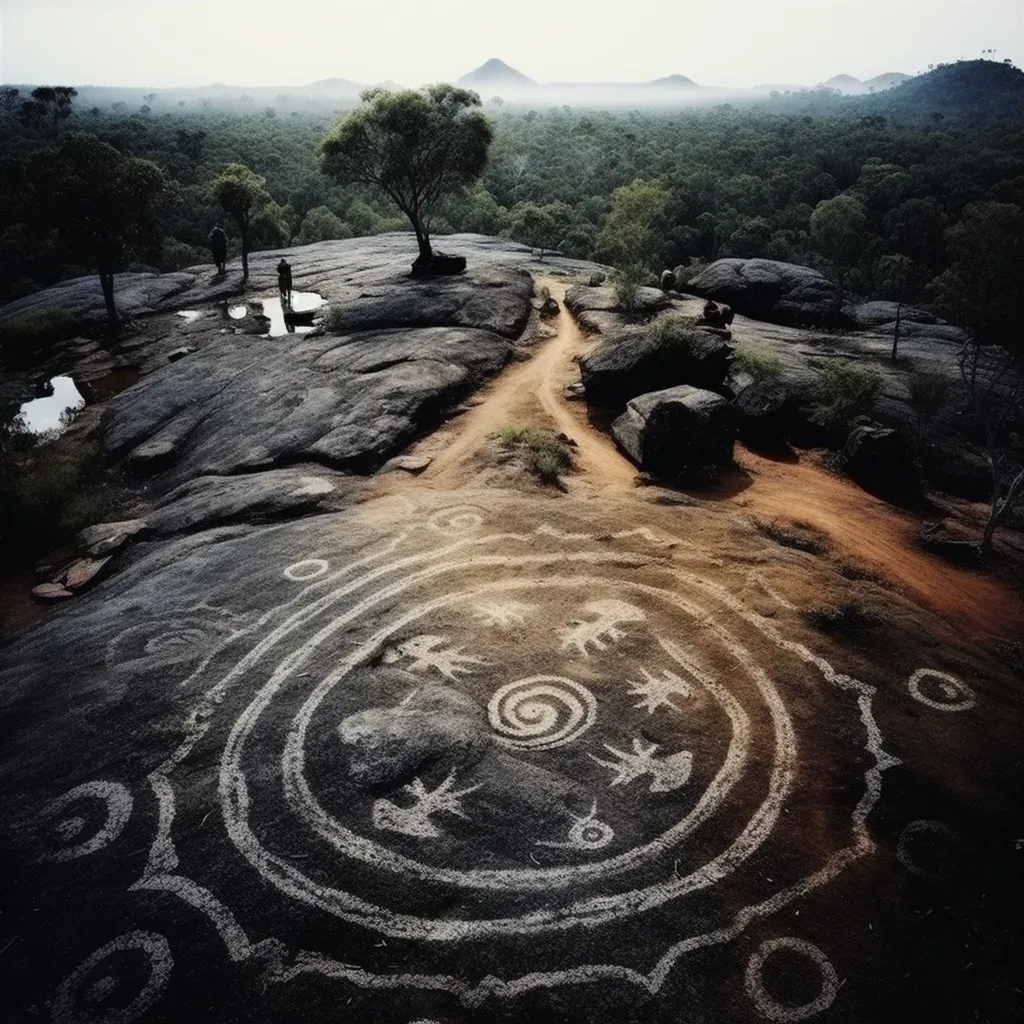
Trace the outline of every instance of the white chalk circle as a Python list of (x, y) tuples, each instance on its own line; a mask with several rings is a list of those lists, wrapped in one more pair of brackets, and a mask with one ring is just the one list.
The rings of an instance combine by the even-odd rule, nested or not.
[[(976, 705), (976, 695), (962, 681), (951, 675), (930, 669), (919, 669), (913, 673), (908, 684), (909, 692), (915, 699), (928, 706), (938, 710), (953, 712), (968, 710)], [(938, 693), (938, 699), (928, 696), (921, 688), (921, 683), (927, 680), (935, 680), (934, 687)]]
[[(960, 839), (953, 830), (941, 822), (925, 820), (910, 822), (902, 832), (897, 847), (897, 859), (912, 874), (927, 881), (938, 883), (946, 882), (954, 873), (953, 853), (962, 845)], [(922, 862), (922, 847), (935, 838), (940, 840), (938, 864), (928, 866)], [(942, 857), (942, 845), (946, 848), (946, 857)]]
[(483, 525), (484, 520), (479, 510), (472, 506), (456, 506), (436, 513), (427, 521), (430, 528), (446, 536), (457, 536), (474, 531)]
[[(52, 1003), (52, 1018), (55, 1024), (128, 1024), (138, 1019), (155, 1004), (167, 986), (173, 965), (169, 944), (163, 936), (153, 932), (133, 931), (124, 934), (93, 953), (60, 983)], [(126, 1005), (120, 989), (124, 983), (118, 979), (114, 963), (107, 973), (98, 977), (92, 977), (105, 960), (130, 951), (140, 951), (147, 958), (148, 978), (137, 994)], [(112, 997), (120, 1004), (104, 1009), (101, 1004)], [(118, 957), (117, 966), (123, 968), (123, 957)]]
[(595, 723), (597, 714), (597, 702), (590, 690), (571, 679), (554, 676), (535, 676), (506, 684), (495, 692), (488, 705), (488, 716), (497, 741), (508, 747), (533, 750), (548, 749), (574, 742)]
[[(805, 940), (793, 937), (783, 937), (765, 941), (753, 955), (748, 963), (745, 977), (746, 991), (760, 1013), (769, 1020), (776, 1022), (793, 1022), (806, 1019), (828, 1009), (834, 1001), (839, 987), (838, 977), (834, 967), (820, 949)], [(818, 967), (821, 976), (822, 988), (818, 996), (810, 1002), (796, 1006), (789, 1006), (779, 1002), (766, 991), (763, 978), (763, 968), (766, 961), (773, 953), (784, 950), (799, 954), (808, 958)]]
[(76, 787), (50, 803), (43, 811), (44, 824), (55, 831), (62, 842), (69, 843), (80, 837), (86, 826), (86, 820), (79, 815), (65, 814), (66, 810), (82, 800), (103, 800), (106, 805), (106, 817), (100, 829), (87, 839), (70, 846), (43, 855), (42, 860), (54, 863), (64, 862), (91, 854), (101, 849), (118, 838), (130, 818), (133, 806), (132, 796), (124, 786), (118, 783), (95, 781)]
[(329, 562), (321, 559), (308, 559), (289, 566), (284, 570), (284, 577), (293, 582), (308, 582), (323, 577), (329, 570)]

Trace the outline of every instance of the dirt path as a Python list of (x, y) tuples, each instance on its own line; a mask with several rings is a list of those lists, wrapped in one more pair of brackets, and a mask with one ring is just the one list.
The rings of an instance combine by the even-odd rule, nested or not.
[(546, 285), (562, 306), (558, 319), (552, 322), (558, 335), (538, 345), (531, 359), (508, 370), (479, 395), (479, 403), (471, 411), (418, 446), (417, 453), (430, 454), (435, 460), (416, 482), (437, 489), (451, 489), (465, 483), (476, 471), (474, 457), (494, 433), (509, 425), (528, 425), (561, 432), (576, 442), (575, 463), (581, 478), (597, 489), (631, 490), (635, 486), (636, 468), (618, 451), (610, 438), (589, 426), (583, 403), (568, 403), (561, 397), (567, 384), (578, 379), (578, 370), (572, 359), (586, 349), (587, 342), (563, 303), (566, 284), (550, 279), (537, 279), (538, 287)]
[(753, 478), (753, 485), (729, 501), (753, 515), (784, 519), (807, 525), (827, 535), (841, 556), (878, 570), (904, 594), (974, 636), (1001, 636), (1012, 638), (1024, 636), (1024, 608), (1017, 596), (991, 577), (958, 568), (917, 548), (916, 538), (921, 521), (868, 494), (854, 484), (834, 476), (805, 461), (797, 463), (775, 462), (739, 447), (736, 460)]
[[(1024, 635), (1024, 607), (1016, 595), (994, 578), (964, 570), (919, 550), (915, 540), (920, 521), (805, 460), (793, 463), (771, 461), (738, 447), (737, 463), (753, 480), (740, 493), (721, 491), (721, 500), (751, 515), (805, 524), (827, 535), (836, 554), (885, 577), (902, 593), (976, 638), (990, 636), (1014, 638)], [(552, 279), (537, 279), (538, 287), (546, 285), (562, 306), (552, 339), (538, 344), (531, 359), (512, 366), (479, 395), (473, 409), (416, 446), (414, 454), (430, 455), (434, 462), (417, 478), (395, 478), (386, 489), (426, 488), (452, 491), (469, 483), (479, 472), (478, 454), (496, 432), (509, 425), (534, 426), (564, 433), (577, 444), (571, 488), (625, 494), (635, 489), (637, 470), (618, 450), (609, 436), (588, 423), (585, 405), (564, 399), (565, 386), (579, 379), (574, 359), (586, 349), (587, 340), (564, 306), (565, 284)]]

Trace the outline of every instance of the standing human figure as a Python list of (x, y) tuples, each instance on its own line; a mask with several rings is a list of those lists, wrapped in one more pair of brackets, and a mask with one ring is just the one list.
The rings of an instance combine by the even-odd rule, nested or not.
[(282, 305), (282, 309), (291, 309), (292, 301), (292, 271), (291, 267), (283, 257), (277, 266), (280, 296)]
[(219, 274), (224, 274), (226, 270), (227, 244), (227, 236), (223, 229), (218, 225), (213, 228), (209, 235), (208, 239), (212, 254)]

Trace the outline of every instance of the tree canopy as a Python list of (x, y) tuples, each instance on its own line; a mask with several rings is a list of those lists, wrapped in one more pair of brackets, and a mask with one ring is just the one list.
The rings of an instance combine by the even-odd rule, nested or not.
[(131, 255), (142, 255), (159, 248), (160, 234), (157, 219), (157, 204), (166, 187), (165, 177), (156, 163), (123, 154), (109, 144), (87, 134), (71, 134), (59, 146), (39, 151), (32, 159), (28, 176), (35, 188), (38, 217), (58, 232), (59, 246), (69, 261), (99, 271), (110, 321), (116, 323), (117, 316), (113, 296), (113, 274), (124, 269)]
[(337, 182), (367, 185), (382, 192), (409, 218), (419, 245), (420, 259), (427, 263), (432, 257), (430, 234), (432, 222), (439, 203), (476, 179), (484, 170), (493, 135), (491, 124), (479, 109), (481, 101), (476, 93), (448, 85), (436, 85), (417, 91), (369, 90), (363, 94), (363, 106), (343, 117), (321, 145), (323, 171)]
[(273, 200), (266, 189), (266, 180), (242, 164), (234, 163), (228, 165), (213, 182), (212, 192), (225, 211), (233, 218), (240, 232), (242, 243), (243, 277), (247, 279), (249, 275), (248, 259), (250, 243), (250, 231), (255, 216)]

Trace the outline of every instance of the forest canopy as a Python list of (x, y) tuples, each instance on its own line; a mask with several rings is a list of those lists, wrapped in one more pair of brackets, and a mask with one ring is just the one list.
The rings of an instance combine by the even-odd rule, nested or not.
[[(899, 290), (909, 302), (941, 296), (950, 310), (964, 307), (963, 284), (979, 275), (964, 264), (978, 229), (1008, 231), (1018, 222), (1007, 209), (1024, 210), (1024, 149), (1019, 111), (1024, 73), (986, 60), (945, 66), (880, 95), (850, 99), (823, 89), (749, 104), (666, 111), (528, 110), (488, 101), (484, 106), (493, 135), (489, 161), (480, 178), (438, 207), (431, 224), (434, 235), (465, 231), (504, 235), (536, 247), (608, 263), (641, 262), (651, 270), (728, 256), (768, 258), (816, 266), (836, 277), (850, 294), (878, 295), (894, 291), (893, 270), (900, 267)], [(253, 250), (407, 229), (410, 223), (388, 198), (362, 184), (343, 184), (323, 174), (319, 154), (342, 110), (294, 109), (288, 95), (261, 109), (242, 103), (223, 110), (205, 100), (161, 104), (158, 93), (91, 107), (87, 90), (52, 89), (36, 96), (7, 88), (0, 110), (0, 302), (9, 301), (66, 278), (96, 272), (39, 210), (38, 153), (58, 146), (65, 133), (90, 134), (124, 155), (157, 165), (167, 182), (150, 236), (133, 247), (128, 269), (172, 270), (210, 261), (206, 236), (225, 217), (215, 187), (229, 165), (242, 165), (265, 182), (265, 192), (246, 229)], [(233, 230), (233, 256), (240, 251), (239, 231)], [(1009, 241), (1003, 248), (1016, 260), (1017, 249)]]

